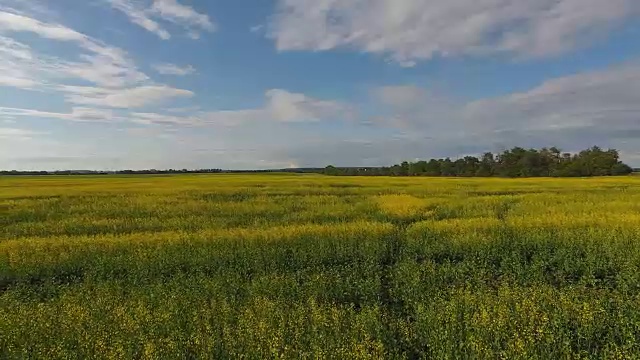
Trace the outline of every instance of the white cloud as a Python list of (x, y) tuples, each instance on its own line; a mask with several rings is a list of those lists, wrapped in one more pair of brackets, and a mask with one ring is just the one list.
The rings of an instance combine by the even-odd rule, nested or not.
[(39, 58), (34, 54), (29, 46), (7, 37), (0, 35), (0, 85), (26, 89), (35, 89), (43, 86), (43, 79), (56, 71), (60, 67), (55, 66), (55, 62), (50, 62)]
[(215, 26), (210, 19), (208, 15), (199, 13), (191, 7), (181, 4), (176, 0), (154, 0), (152, 7), (152, 10), (165, 19), (192, 29), (197, 28), (208, 31), (215, 31)]
[(6, 116), (4, 115), (14, 116), (40, 118), (55, 119), (82, 122), (99, 122), (122, 121), (123, 118), (116, 116), (111, 110), (79, 107), (73, 107), (69, 113), (64, 113), (50, 112), (31, 109), (12, 108), (0, 107), (0, 116)]
[(45, 17), (50, 18), (59, 18), (59, 14), (48, 4), (47, 5), (47, 0), (3, 0), (0, 6), (0, 11), (7, 11), (18, 14), (23, 15), (31, 14)]
[(166, 86), (150, 85), (124, 89), (111, 89), (91, 87), (73, 86), (68, 86), (60, 87), (59, 90), (65, 93), (67, 101), (74, 104), (84, 105), (103, 106), (117, 108), (137, 108), (160, 103), (175, 98), (193, 97), (194, 93), (190, 91)]
[(134, 3), (129, 0), (108, 0), (113, 8), (122, 12), (128, 16), (131, 22), (155, 34), (163, 40), (167, 40), (171, 38), (170, 33), (161, 27), (157, 22), (150, 18), (150, 14), (146, 11), (134, 5)]
[(263, 24), (258, 24), (260, 25), (251, 26), (249, 30), (253, 33), (262, 33), (265, 27), (265, 25)]
[(193, 118), (189, 116), (177, 116), (164, 114), (154, 113), (132, 113), (129, 118), (132, 122), (144, 125), (150, 125), (154, 124), (161, 125), (183, 125), (188, 126), (195, 125), (195, 122)]
[(44, 38), (53, 40), (66, 41), (84, 42), (89, 40), (86, 36), (73, 30), (63, 26), (55, 24), (47, 24), (25, 16), (2, 11), (0, 11), (0, 31), (21, 32), (30, 32), (35, 33)]
[(152, 113), (132, 113), (132, 121), (142, 124), (154, 124), (200, 126), (236, 126), (258, 122), (265, 123), (271, 122), (280, 123), (305, 122), (313, 122), (325, 120), (342, 120), (347, 119), (353, 115), (351, 107), (346, 104), (336, 101), (316, 99), (303, 94), (293, 93), (279, 89), (272, 89), (265, 92), (266, 102), (263, 107), (252, 109), (224, 110), (212, 111), (202, 111), (189, 115), (171, 115)]
[(375, 125), (389, 125), (403, 129), (409, 129), (419, 126), (424, 130), (432, 132), (447, 126), (453, 121), (452, 115), (459, 111), (461, 105), (452, 99), (413, 85), (407, 85), (405, 86), (386, 86), (373, 89), (371, 93), (373, 97), (380, 105), (376, 116), (366, 121), (370, 124)]
[(35, 136), (43, 134), (34, 131), (16, 128), (4, 128), (0, 127), (0, 139), (22, 140), (26, 139), (30, 139)]
[[(528, 91), (464, 103), (412, 86), (397, 86), (376, 88), (372, 92), (375, 98), (382, 105), (389, 107), (391, 112), (397, 114), (412, 110), (414, 116), (411, 120), (412, 126), (418, 128), (435, 125), (445, 126), (455, 133), (461, 129), (479, 131), (544, 130), (579, 127), (586, 127), (598, 124), (609, 127), (616, 125), (632, 125), (640, 127), (640, 104), (640, 64), (627, 64), (598, 71), (588, 72), (549, 80)], [(386, 125), (395, 125), (393, 116)]]
[(385, 86), (374, 89), (373, 94), (379, 101), (386, 105), (397, 107), (409, 107), (420, 104), (426, 98), (427, 94), (425, 90), (416, 86), (407, 85), (405, 86)]
[(302, 94), (289, 92), (285, 90), (273, 89), (266, 92), (268, 102), (267, 109), (270, 113), (272, 117), (278, 121), (285, 122), (316, 121), (337, 117), (345, 118), (351, 116), (351, 109), (345, 104), (340, 102), (315, 99)]
[[(0, 76), (0, 86), (6, 86), (20, 88), (29, 89), (35, 87), (38, 83), (34, 80), (29, 78), (18, 76), (8, 74), (3, 72)], [(0, 66), (0, 71), (3, 71), (2, 66)]]
[(108, 57), (102, 56), (80, 56), (87, 61), (85, 63), (70, 64), (66, 67), (65, 71), (68, 75), (86, 80), (102, 86), (116, 88), (127, 86), (143, 82), (149, 78), (146, 75), (136, 70), (132, 64), (119, 63)]
[(31, 60), (33, 57), (29, 46), (21, 43), (10, 38), (2, 36), (0, 36), (0, 54), (7, 57), (12, 58), (19, 60)]
[(249, 124), (257, 122), (268, 122), (272, 120), (269, 113), (262, 109), (244, 109), (240, 110), (227, 110), (203, 112), (198, 114), (192, 118), (197, 125), (207, 125), (231, 127)]
[(135, 0), (106, 0), (115, 9), (119, 10), (129, 18), (131, 22), (155, 34), (163, 40), (167, 40), (171, 37), (170, 33), (161, 26), (157, 20), (161, 19), (178, 25), (184, 27), (187, 31), (187, 35), (193, 39), (198, 39), (200, 30), (211, 32), (216, 31), (216, 26), (212, 21), (208, 15), (197, 12), (194, 8), (182, 4), (175, 0), (153, 0), (151, 6), (147, 6), (139, 1)]
[(629, 18), (640, 14), (640, 2), (634, 0), (386, 0), (279, 0), (277, 13), (270, 24), (269, 37), (275, 40), (278, 50), (307, 50), (320, 51), (343, 47), (348, 47), (367, 52), (388, 55), (402, 65), (411, 66), (417, 61), (439, 56), (478, 55), (497, 53), (510, 53), (520, 57), (539, 57), (556, 55), (590, 43), (600, 35)]
[(174, 64), (164, 63), (166, 64), (157, 64), (152, 67), (159, 73), (165, 75), (169, 75), (184, 76), (189, 75), (195, 73), (196, 69), (190, 65), (182, 67)]
[(169, 113), (178, 113), (180, 114), (193, 113), (197, 112), (201, 110), (201, 106), (191, 106), (187, 107), (180, 107), (166, 108), (163, 110)]
[(219, 127), (233, 127), (257, 122), (261, 121), (265, 122), (273, 120), (269, 112), (262, 109), (243, 109), (239, 110), (227, 110), (200, 112), (188, 115), (173, 115), (158, 113), (132, 113), (129, 118), (132, 122), (145, 125), (164, 125), (173, 126), (196, 127), (208, 126)]
[(177, 97), (189, 97), (193, 95), (190, 91), (162, 86), (147, 86), (135, 88), (115, 90), (95, 87), (73, 86), (63, 86), (58, 89), (66, 95), (68, 102), (82, 106), (73, 107), (70, 113), (61, 113), (36, 110), (0, 107), (0, 116), (16, 116), (50, 118), (74, 121), (124, 121), (147, 125), (161, 125), (191, 127), (197, 126), (230, 127), (260, 123), (273, 123), (312, 122), (327, 120), (344, 120), (353, 115), (351, 107), (341, 102), (316, 99), (308, 96), (279, 89), (272, 89), (265, 93), (266, 102), (264, 106), (252, 109), (223, 110), (213, 111), (192, 111), (182, 114), (144, 112), (116, 113), (112, 109), (94, 108), (88, 106), (106, 107), (120, 109), (128, 109), (139, 108), (170, 100)]
[(46, 80), (76, 78), (92, 82), (102, 86), (113, 87), (127, 86), (148, 80), (146, 75), (138, 71), (133, 61), (129, 59), (125, 51), (105, 44), (73, 30), (62, 25), (45, 23), (26, 16), (0, 11), (0, 34), (25, 32), (32, 33), (46, 39), (77, 44), (80, 49), (79, 61), (66, 60), (61, 58), (34, 53), (30, 47), (11, 38), (0, 35), (0, 70), (4, 73), (2, 83), (6, 85), (22, 88), (33, 88), (37, 86), (46, 86)]
[(627, 64), (621, 66), (549, 80), (528, 91), (465, 103), (434, 94), (428, 91), (402, 87), (376, 90), (373, 93), (387, 111), (386, 116), (380, 116), (373, 122), (378, 125), (399, 129), (415, 136), (429, 137), (434, 152), (450, 149), (449, 155), (459, 154), (457, 147), (467, 152), (491, 150), (512, 146), (559, 146), (569, 150), (574, 150), (594, 145), (609, 146), (632, 152), (637, 150), (628, 140), (637, 139), (640, 135), (640, 64)]
[[(178, 97), (190, 97), (194, 95), (191, 91), (150, 83), (148, 76), (138, 70), (125, 51), (105, 44), (61, 25), (45, 23), (25, 16), (0, 11), (0, 85), (54, 92), (64, 95), (67, 102), (77, 105), (122, 108), (137, 108), (155, 104)], [(34, 52), (29, 46), (1, 33), (30, 32), (47, 39), (73, 43), (79, 47), (78, 61), (63, 59)], [(99, 86), (73, 86), (65, 85), (66, 80), (79, 79), (93, 83)], [(64, 115), (60, 118), (76, 120), (79, 114)], [(188, 68), (179, 70), (188, 72)], [(81, 117), (88, 117), (85, 112)]]
[(32, 62), (33, 58), (30, 47), (26, 45), (7, 37), (0, 36), (0, 85), (13, 87), (30, 89), (36, 87), (39, 83), (37, 79), (30, 73), (30, 69), (23, 65)]
[(461, 115), (470, 124), (477, 121), (481, 123), (491, 123), (499, 131), (525, 130), (538, 131), (585, 130), (599, 132), (604, 138), (615, 133), (622, 136), (626, 130), (630, 134), (640, 131), (640, 69), (640, 65), (629, 64), (623, 66), (550, 80), (529, 91), (498, 98), (478, 101), (466, 105)]

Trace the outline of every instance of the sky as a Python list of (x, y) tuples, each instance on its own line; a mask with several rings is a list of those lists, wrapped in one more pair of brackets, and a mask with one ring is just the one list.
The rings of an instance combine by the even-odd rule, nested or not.
[(0, 169), (32, 170), (87, 169), (91, 170), (196, 168), (255, 169), (302, 167), (391, 165), (406, 160), (477, 155), (487, 151), (498, 152), (514, 146), (535, 147), (556, 146), (571, 153), (594, 145), (620, 150), (622, 161), (640, 167), (640, 0), (109, 0), (0, 0)]

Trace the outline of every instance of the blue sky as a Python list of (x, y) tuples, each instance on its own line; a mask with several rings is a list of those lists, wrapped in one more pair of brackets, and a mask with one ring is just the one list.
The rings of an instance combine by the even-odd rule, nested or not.
[(640, 167), (640, 3), (636, 0), (273, 0), (258, 1), (238, 0), (0, 0), (0, 169), (248, 168), (271, 168), (336, 165), (345, 166), (387, 165), (411, 159), (476, 154), (518, 145), (528, 147), (557, 146), (571, 152), (593, 145), (618, 148), (626, 162)]

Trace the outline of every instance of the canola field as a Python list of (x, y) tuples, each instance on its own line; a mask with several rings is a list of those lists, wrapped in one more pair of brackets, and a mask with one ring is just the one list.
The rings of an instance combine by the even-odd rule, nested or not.
[(0, 177), (0, 359), (449, 359), (566, 359), (599, 358), (619, 359), (640, 358), (640, 177), (577, 179), (505, 179), (334, 177), (315, 175), (221, 175)]

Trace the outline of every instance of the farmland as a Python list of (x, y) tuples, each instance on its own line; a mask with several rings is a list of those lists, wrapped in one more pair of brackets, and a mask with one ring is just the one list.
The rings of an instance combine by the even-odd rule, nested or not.
[(640, 356), (640, 207), (640, 176), (581, 179), (523, 179), (340, 177), (275, 175), (84, 176), (0, 177), (0, 358), (16, 359), (235, 358), (361, 358), (635, 358)]

